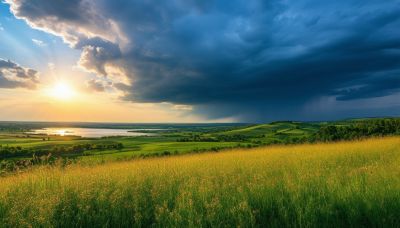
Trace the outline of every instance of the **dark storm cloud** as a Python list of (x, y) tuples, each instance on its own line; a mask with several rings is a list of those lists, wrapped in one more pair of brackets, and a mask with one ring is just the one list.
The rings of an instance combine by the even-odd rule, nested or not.
[(38, 74), (35, 70), (27, 68), (22, 67), (15, 63), (9, 60), (7, 61), (0, 58), (0, 88), (24, 88), (33, 89), (37, 87), (38, 81)]
[(107, 75), (106, 69), (105, 69), (107, 62), (117, 59), (121, 57), (121, 53), (118, 46), (112, 43), (98, 38), (94, 39), (88, 39), (82, 40), (76, 44), (76, 47), (82, 48), (82, 52), (81, 57), (79, 61), (79, 64), (88, 70), (104, 76)]
[(393, 72), (385, 72), (374, 75), (369, 78), (365, 79), (361, 79), (361, 81), (357, 83), (359, 86), (342, 89), (337, 92), (338, 95), (337, 100), (350, 100), (367, 98), (380, 97), (388, 96), (388, 95), (400, 92), (400, 71), (395, 71)]
[[(72, 46), (82, 50), (80, 65), (89, 70), (116, 80), (114, 85), (126, 93), (125, 99), (137, 102), (166, 102), (193, 105), (195, 112), (214, 118), (234, 117), (247, 121), (269, 120), (286, 118), (301, 119), (311, 116), (318, 118), (347, 117), (346, 111), (326, 114), (327, 106), (315, 105), (315, 101), (328, 98), (329, 104), (339, 110), (351, 103), (354, 110), (347, 113), (363, 115), (374, 113), (379, 102), (376, 97), (398, 98), (399, 88), (400, 54), (400, 3), (396, 0), (350, 0), (328, 1), (307, 0), (295, 1), (261, 0), (149, 1), (130, 0), (98, 1), (81, 0), (56, 2), (48, 0), (7, 0), (12, 6), (14, 14), (27, 20), (31, 25), (62, 36)], [(358, 100), (371, 99), (369, 105), (362, 108)], [(116, 75), (123, 76), (126, 80), (118, 81)], [(399, 107), (392, 112), (400, 112)]]

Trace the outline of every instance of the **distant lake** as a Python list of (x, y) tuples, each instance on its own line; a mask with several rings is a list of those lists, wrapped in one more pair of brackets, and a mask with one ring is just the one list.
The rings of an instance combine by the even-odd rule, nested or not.
[(112, 129), (90, 128), (44, 128), (42, 129), (36, 129), (25, 133), (32, 134), (57, 135), (62, 136), (78, 136), (92, 138), (97, 138), (111, 136), (148, 136), (155, 135), (154, 133), (134, 132), (135, 130), (140, 131), (146, 131), (163, 130), (161, 129)]

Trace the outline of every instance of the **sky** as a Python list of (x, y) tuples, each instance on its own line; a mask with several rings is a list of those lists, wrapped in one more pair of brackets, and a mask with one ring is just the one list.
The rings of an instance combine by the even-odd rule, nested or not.
[(334, 1), (298, 0), (125, 0), (5, 0), (0, 6), (0, 120), (140, 122), (266, 122), (280, 120), (293, 120), (312, 121), (381, 116), (400, 116), (400, 0), (338, 0)]

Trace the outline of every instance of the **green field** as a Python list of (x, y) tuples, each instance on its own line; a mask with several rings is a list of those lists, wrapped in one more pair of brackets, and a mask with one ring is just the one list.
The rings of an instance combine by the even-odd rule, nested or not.
[(34, 168), (28, 172), (0, 178), (0, 227), (200, 227), (396, 227), (400, 226), (400, 143), (400, 137), (389, 137), (380, 139), (370, 139), (361, 141), (287, 146), (273, 146), (248, 149), (235, 149), (222, 152), (166, 157), (111, 163), (89, 167), (76, 164), (65, 167), (45, 166)]
[[(76, 163), (96, 164), (111, 161), (128, 160), (147, 157), (162, 156), (209, 151), (219, 151), (223, 149), (242, 148), (247, 148), (278, 144), (291, 144), (312, 143), (320, 141), (331, 141), (350, 140), (389, 135), (400, 135), (400, 118), (381, 118), (379, 119), (362, 119), (331, 122), (302, 122), (286, 121), (263, 124), (134, 124), (56, 123), (0, 122), (0, 174), (5, 172), (19, 170), (29, 164), (43, 163), (42, 156), (46, 157), (46, 163), (59, 159), (67, 159)], [(29, 130), (46, 127), (75, 127), (98, 128), (132, 129), (130, 131), (151, 132), (152, 136), (87, 138), (76, 136), (37, 135), (25, 133)], [(152, 129), (165, 129), (162, 131), (152, 131)]]
[[(0, 144), (4, 147), (18, 147), (31, 151), (28, 153), (24, 153), (13, 156), (5, 157), (3, 159), (14, 159), (20, 160), (31, 158), (33, 153), (42, 150), (46, 153), (56, 154), (52, 150), (62, 147), (68, 148), (77, 145), (90, 144), (97, 145), (122, 144), (124, 148), (116, 150), (116, 149), (89, 150), (84, 153), (64, 153), (59, 156), (73, 158), (80, 161), (102, 161), (128, 159), (146, 156), (156, 156), (166, 154), (178, 154), (239, 147), (252, 147), (281, 142), (288, 142), (289, 139), (305, 137), (318, 130), (317, 125), (305, 123), (300, 123), (278, 122), (278, 123), (255, 125), (246, 124), (236, 125), (228, 125), (218, 124), (187, 126), (182, 125), (172, 126), (168, 126), (167, 131), (163, 132), (159, 132), (154, 136), (126, 137), (85, 138), (70, 136), (48, 136), (27, 134), (22, 131), (13, 132), (9, 130), (0, 131)], [(153, 128), (164, 128), (167, 126), (161, 125), (162, 126), (154, 125)], [(32, 125), (37, 127), (45, 127), (45, 125)], [(10, 129), (16, 129), (15, 125)], [(32, 124), (27, 126), (31, 129)], [(134, 126), (139, 128), (144, 126)], [(20, 126), (22, 130), (24, 125)]]

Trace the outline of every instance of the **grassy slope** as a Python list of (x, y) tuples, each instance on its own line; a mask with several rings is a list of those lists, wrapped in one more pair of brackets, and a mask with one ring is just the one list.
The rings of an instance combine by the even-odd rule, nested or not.
[(0, 227), (35, 226), (52, 226), (69, 227), (120, 226), (125, 227), (150, 225), (176, 227), (201, 226), (262, 226), (281, 227), (285, 226), (316, 227), (383, 226), (396, 227), (400, 226), (398, 214), (400, 210), (400, 137), (395, 138), (371, 139), (360, 142), (346, 142), (327, 144), (288, 146), (276, 146), (244, 150), (236, 150), (224, 152), (149, 159), (115, 163), (92, 167), (71, 166), (65, 170), (41, 167), (28, 173), (0, 179)]

